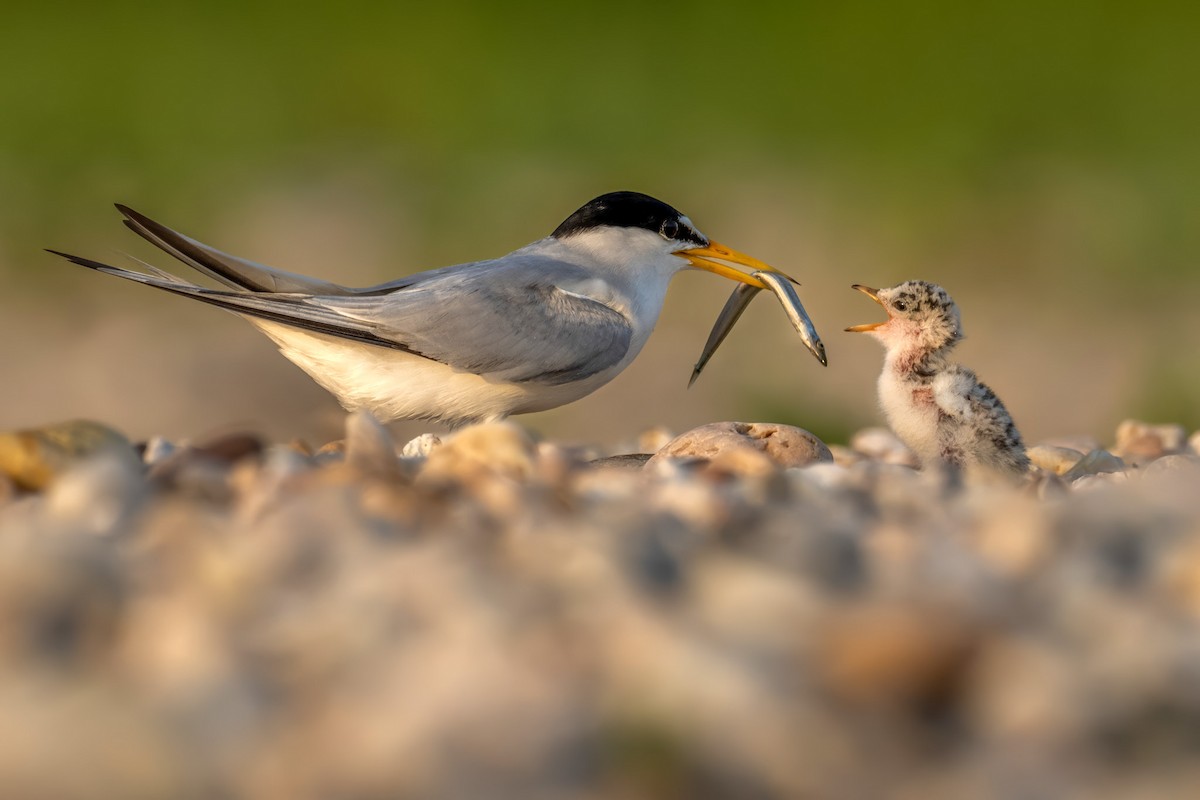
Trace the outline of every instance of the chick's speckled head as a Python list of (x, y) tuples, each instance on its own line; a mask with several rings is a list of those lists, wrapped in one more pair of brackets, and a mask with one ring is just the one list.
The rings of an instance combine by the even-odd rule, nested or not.
[(846, 330), (852, 332), (866, 332), (878, 339), (889, 349), (916, 349), (933, 351), (952, 346), (964, 337), (958, 307), (942, 287), (925, 281), (911, 280), (892, 287), (878, 290), (856, 284), (851, 287), (864, 293), (880, 304), (889, 316), (884, 322), (852, 326)]

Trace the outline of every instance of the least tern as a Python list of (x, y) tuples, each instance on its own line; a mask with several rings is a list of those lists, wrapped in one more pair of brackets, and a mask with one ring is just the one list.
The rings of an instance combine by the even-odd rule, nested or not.
[(670, 279), (682, 269), (697, 268), (761, 289), (766, 285), (750, 272), (785, 273), (709, 239), (681, 212), (647, 195), (626, 191), (601, 195), (571, 214), (548, 236), (502, 257), (421, 272), (373, 287), (355, 288), (275, 269), (218, 251), (118, 204), (126, 226), (172, 256), (229, 288), (202, 287), (146, 264), (143, 273), (51, 250), (76, 264), (208, 303), (241, 315), (270, 337), (283, 353), (350, 410), (367, 409), (380, 419), (427, 419), (454, 425), (549, 409), (582, 398), (619, 374), (640, 352), (660, 315)]
[(964, 469), (984, 468), (1020, 477), (1028, 471), (1029, 462), (1016, 425), (998, 397), (973, 371), (949, 361), (949, 352), (964, 338), (958, 307), (943, 288), (931, 283), (916, 280), (879, 290), (856, 284), (852, 287), (879, 303), (888, 315), (887, 321), (851, 326), (846, 331), (869, 333), (886, 347), (885, 365), (878, 383), (879, 402), (893, 431), (919, 458), (923, 465), (941, 464)]

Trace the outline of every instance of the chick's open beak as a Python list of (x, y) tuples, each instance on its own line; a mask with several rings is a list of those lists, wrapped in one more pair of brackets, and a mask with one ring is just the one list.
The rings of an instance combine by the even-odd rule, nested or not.
[[(764, 283), (749, 273), (756, 272), (766, 272), (778, 274), (794, 284), (799, 284), (796, 280), (787, 274), (756, 259), (711, 240), (708, 246), (676, 251), (675, 254), (687, 260), (691, 266), (761, 289), (768, 288)], [(744, 272), (717, 261), (723, 261), (748, 267), (749, 272)]]
[[(886, 324), (891, 321), (890, 313), (888, 320), (881, 322), (856, 325), (846, 328), (845, 331), (850, 332), (866, 332), (874, 330)], [(882, 306), (884, 306), (878, 294), (878, 290), (859, 284), (854, 284), (851, 288), (860, 291)]]

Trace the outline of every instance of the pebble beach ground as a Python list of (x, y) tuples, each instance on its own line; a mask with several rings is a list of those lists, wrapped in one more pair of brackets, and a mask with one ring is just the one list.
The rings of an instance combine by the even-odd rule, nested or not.
[(1177, 426), (1125, 422), (1109, 441), (1055, 440), (1030, 448), (1035, 470), (1020, 486), (915, 470), (912, 457), (886, 430), (872, 429), (828, 446), (802, 430), (769, 424), (720, 423), (674, 437), (661, 430), (604, 449), (535, 442), (518, 424), (493, 424), (397, 443), (368, 416), (351, 415), (345, 441), (316, 449), (244, 434), (190, 443), (155, 440), (135, 446), (105, 426), (84, 422), (0, 435), (0, 609), (0, 796), (18, 798), (705, 798), (1195, 798), (1200, 782), (1200, 437)]

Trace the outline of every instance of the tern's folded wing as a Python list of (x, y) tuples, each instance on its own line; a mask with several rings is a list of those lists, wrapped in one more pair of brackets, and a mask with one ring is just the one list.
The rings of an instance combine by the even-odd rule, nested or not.
[(629, 319), (605, 304), (566, 289), (529, 269), (491, 271), (486, 268), (459, 272), (451, 279), (425, 281), (390, 294), (366, 297), (313, 298), (323, 307), (369, 327), (377, 336), (404, 343), (410, 350), (457, 368), (498, 380), (556, 385), (581, 380), (618, 364), (628, 353), (633, 333)]

